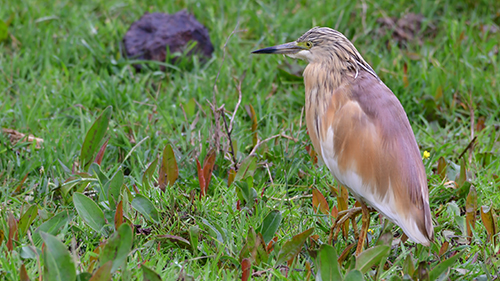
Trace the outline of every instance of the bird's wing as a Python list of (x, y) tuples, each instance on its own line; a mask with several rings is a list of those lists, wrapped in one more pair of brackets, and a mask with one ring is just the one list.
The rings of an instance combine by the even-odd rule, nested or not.
[(367, 72), (360, 72), (359, 76), (348, 84), (335, 90), (327, 110), (320, 119), (321, 127), (320, 145), (323, 159), (335, 178), (348, 187), (353, 193), (384, 214), (401, 227), (408, 236), (417, 242), (428, 245), (433, 235), (429, 206), (427, 182), (425, 171), (414, 135), (405, 112), (399, 101), (388, 87)]

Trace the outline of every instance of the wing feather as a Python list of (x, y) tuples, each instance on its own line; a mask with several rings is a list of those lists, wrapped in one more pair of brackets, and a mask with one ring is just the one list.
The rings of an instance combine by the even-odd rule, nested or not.
[(397, 98), (387, 86), (365, 71), (361, 71), (359, 75), (347, 85), (334, 91), (329, 107), (323, 115), (319, 116), (322, 134), (318, 140), (323, 159), (336, 179), (345, 185), (358, 196), (383, 213), (402, 228), (411, 239), (427, 246), (433, 235), (429, 206), (427, 181), (425, 171), (414, 135), (404, 109)]

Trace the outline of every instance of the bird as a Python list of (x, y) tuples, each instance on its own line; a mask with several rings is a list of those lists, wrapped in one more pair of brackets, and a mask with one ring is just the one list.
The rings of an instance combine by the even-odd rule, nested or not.
[(355, 255), (361, 254), (366, 239), (370, 218), (368, 206), (373, 208), (400, 227), (410, 240), (429, 247), (434, 238), (434, 233), (429, 203), (427, 177), (417, 142), (404, 108), (394, 93), (382, 81), (373, 69), (364, 59), (350, 40), (339, 31), (326, 27), (314, 27), (292, 42), (253, 51), (254, 54), (282, 54), (292, 58), (304, 60), (308, 63), (303, 72), (305, 88), (305, 111), (307, 130), (313, 146), (319, 157), (335, 179), (349, 190), (361, 205), (362, 224)]

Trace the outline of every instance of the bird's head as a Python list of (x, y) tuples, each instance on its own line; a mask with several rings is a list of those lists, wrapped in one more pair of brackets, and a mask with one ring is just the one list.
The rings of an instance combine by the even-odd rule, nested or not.
[(295, 41), (283, 44), (254, 51), (251, 53), (260, 54), (283, 54), (293, 58), (303, 59), (311, 63), (327, 63), (334, 67), (338, 67), (352, 69), (356, 72), (363, 69), (371, 73), (378, 78), (372, 68), (366, 63), (353, 44), (341, 33), (333, 29), (326, 27), (314, 27), (301, 36)]
[(328, 57), (331, 53), (337, 53), (339, 47), (345, 49), (345, 51), (353, 51), (357, 52), (352, 44), (342, 33), (327, 27), (314, 27), (308, 31), (295, 41), (283, 44), (254, 51), (251, 53), (262, 54), (283, 54), (293, 58), (303, 59), (312, 62), (318, 61), (319, 59)]

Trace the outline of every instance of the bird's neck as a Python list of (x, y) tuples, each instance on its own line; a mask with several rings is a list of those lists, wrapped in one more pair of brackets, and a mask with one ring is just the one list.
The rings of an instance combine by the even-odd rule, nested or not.
[(333, 60), (328, 63), (309, 63), (303, 73), (306, 90), (306, 106), (308, 102), (315, 104), (313, 104), (316, 109), (316, 115), (320, 117), (324, 113), (323, 108), (329, 104), (333, 95), (335, 94), (335, 90), (348, 84), (356, 77), (356, 70), (352, 70), (348, 63), (341, 62), (338, 60)]
[[(343, 104), (349, 100), (348, 96), (351, 91), (336, 91), (341, 88), (348, 88), (348, 86), (355, 77), (355, 73), (349, 72), (348, 66), (340, 66), (332, 67), (332, 64), (310, 63), (306, 68), (303, 73), (305, 85), (305, 103), (307, 127), (316, 152), (321, 153), (319, 144), (320, 140), (324, 139), (327, 128), (322, 128), (328, 124), (323, 121), (325, 118), (331, 120), (327, 115), (335, 115), (337, 111)], [(335, 105), (332, 107), (332, 102)]]

